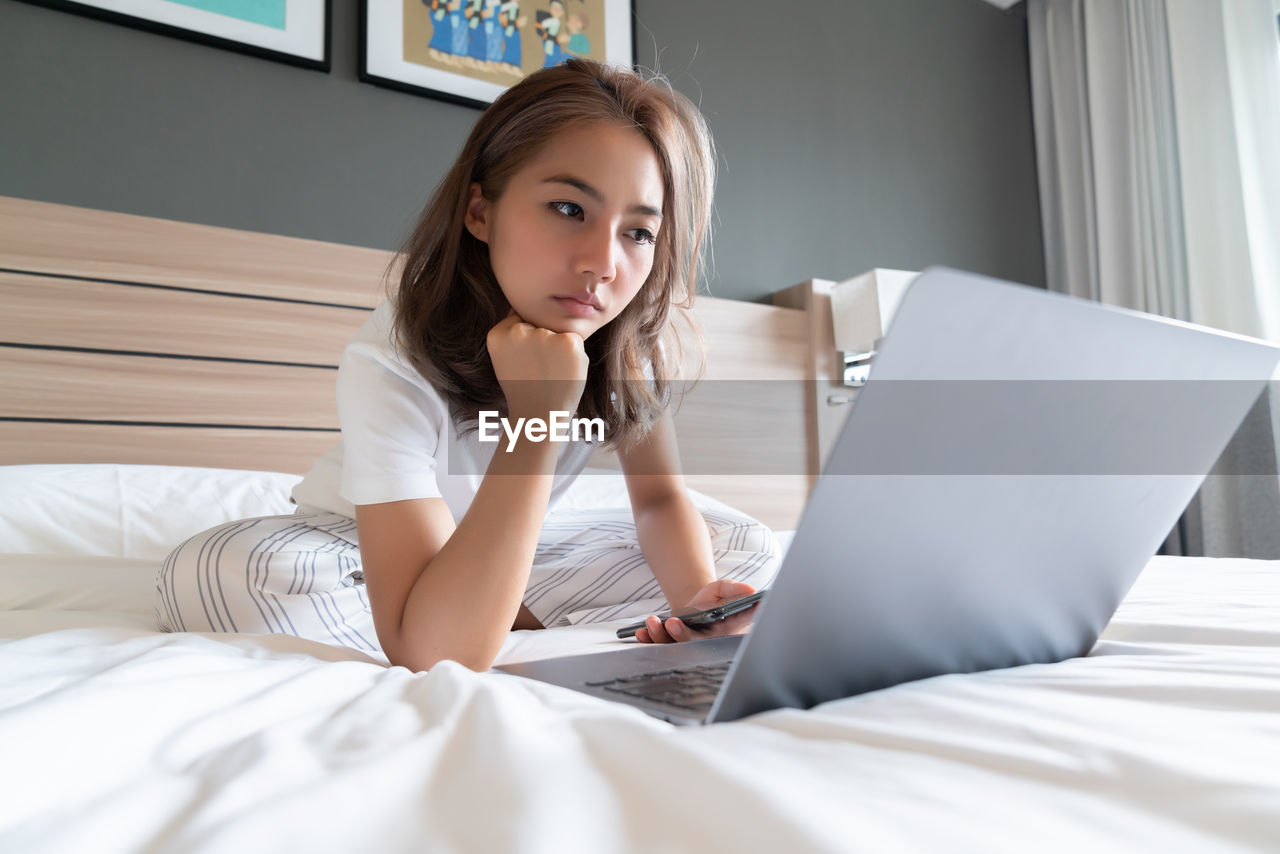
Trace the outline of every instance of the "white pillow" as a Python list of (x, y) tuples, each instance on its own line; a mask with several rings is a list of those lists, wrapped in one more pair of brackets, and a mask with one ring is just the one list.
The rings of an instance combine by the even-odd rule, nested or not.
[(283, 473), (188, 467), (68, 464), (54, 465), (0, 466), (0, 553), (96, 555), (150, 559), (161, 559), (186, 538), (210, 527), (234, 519), (295, 513), (296, 508), (289, 500), (290, 490), (301, 477)]

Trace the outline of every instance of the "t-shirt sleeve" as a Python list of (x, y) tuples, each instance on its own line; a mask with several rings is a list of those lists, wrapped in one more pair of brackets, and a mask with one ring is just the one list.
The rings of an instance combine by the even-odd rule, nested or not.
[(348, 346), (340, 363), (337, 384), (337, 403), (344, 448), (340, 496), (355, 505), (442, 496), (437, 479), (437, 451), (451, 425), (446, 401), (416, 373), (394, 357), (387, 348), (369, 341), (357, 341)]

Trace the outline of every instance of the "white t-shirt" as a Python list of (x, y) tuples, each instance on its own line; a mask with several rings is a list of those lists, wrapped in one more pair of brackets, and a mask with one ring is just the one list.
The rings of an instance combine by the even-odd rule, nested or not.
[[(447, 402), (396, 349), (393, 343), (393, 308), (388, 301), (377, 307), (345, 350), (338, 370), (337, 401), (342, 440), (317, 461), (291, 494), (301, 508), (334, 512), (354, 519), (354, 506), (420, 498), (443, 497), (457, 523), (467, 511), (495, 452), (506, 445), (505, 435), (499, 443), (480, 442), (478, 430), (463, 436), (450, 416)], [(595, 446), (581, 440), (561, 444), (549, 506), (554, 505), (585, 466)]]

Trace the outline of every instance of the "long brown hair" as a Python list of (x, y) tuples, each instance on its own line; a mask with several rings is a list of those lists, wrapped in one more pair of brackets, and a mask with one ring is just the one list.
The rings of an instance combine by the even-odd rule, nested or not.
[(394, 299), (396, 343), (409, 362), (447, 399), (457, 421), (474, 426), (478, 409), (507, 409), (487, 351), (486, 334), (508, 314), (509, 305), (493, 273), (487, 247), (463, 226), (470, 185), (478, 182), (485, 198), (497, 202), (514, 174), (561, 130), (584, 123), (605, 122), (636, 128), (652, 145), (664, 181), (663, 226), (657, 238), (652, 272), (631, 303), (618, 316), (585, 341), (590, 368), (577, 415), (605, 420), (606, 447), (625, 447), (643, 436), (661, 413), (670, 394), (670, 346), (678, 352), (678, 342), (668, 334), (671, 309), (690, 309), (700, 275), (715, 181), (715, 154), (710, 131), (697, 108), (662, 78), (572, 57), (565, 64), (536, 72), (504, 92), (479, 118), (453, 167), (437, 187), (403, 250), (404, 267)]

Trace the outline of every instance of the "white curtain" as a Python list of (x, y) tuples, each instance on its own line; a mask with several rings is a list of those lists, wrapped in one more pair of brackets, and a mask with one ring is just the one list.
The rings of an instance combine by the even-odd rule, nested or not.
[[(1027, 0), (1033, 105), (1048, 285), (1050, 289), (1280, 342), (1280, 49), (1274, 0)], [(1280, 393), (1260, 399), (1165, 548), (1182, 553), (1280, 558), (1280, 482), (1277, 478), (1276, 449), (1280, 433)]]

